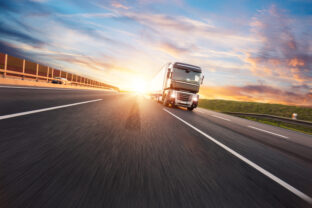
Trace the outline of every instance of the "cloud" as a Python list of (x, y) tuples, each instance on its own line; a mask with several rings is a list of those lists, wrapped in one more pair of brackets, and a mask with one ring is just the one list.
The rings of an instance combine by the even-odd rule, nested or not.
[(15, 0), (12, 0), (8, 1), (0, 1), (0, 9), (1, 13), (7, 16), (7, 14), (18, 13), (22, 15), (50, 15), (51, 13), (51, 9), (42, 4), (42, 1), (46, 1), (44, 0), (37, 0), (32, 1), (28, 0), (23, 1)]
[(147, 27), (149, 27), (159, 32), (175, 32), (175, 33), (179, 32), (186, 33), (191, 34), (189, 33), (195, 34), (199, 32), (202, 32), (206, 34), (210, 34), (214, 33), (223, 34), (224, 31), (221, 32), (220, 29), (216, 28), (213, 26), (201, 21), (192, 19), (182, 16), (173, 16), (162, 14), (145, 13), (141, 12), (140, 13), (136, 12), (124, 11), (118, 11), (119, 17), (123, 18), (127, 18), (135, 21)]
[(307, 85), (308, 84), (304, 84), (302, 85), (293, 85), (291, 86), (291, 90), (296, 92), (300, 91), (298, 92), (312, 92), (312, 87)]
[(283, 90), (279, 88), (267, 85), (247, 85), (243, 86), (205, 86), (201, 88), (200, 95), (205, 98), (214, 99), (222, 99), (244, 101), (257, 102), (274, 103), (296, 105), (308, 106), (312, 107), (312, 91), (304, 92), (305, 93), (299, 92), (295, 92), (291, 90)]
[[(253, 33), (261, 40), (261, 46), (256, 52), (248, 54), (247, 62), (251, 64), (251, 69), (255, 75), (260, 76), (274, 77), (276, 79), (283, 79), (289, 82), (305, 83), (311, 85), (312, 81), (312, 55), (311, 46), (312, 36), (307, 33), (311, 25), (303, 21), (292, 19), (284, 12), (278, 9), (273, 5), (270, 9), (261, 11), (258, 16), (256, 16), (251, 24)], [(304, 27), (298, 26), (305, 23)]]
[(13, 40), (17, 40), (21, 42), (26, 42), (30, 44), (34, 45), (38, 47), (40, 47), (45, 43), (39, 39), (25, 33), (17, 30), (11, 29), (13, 28), (8, 27), (8, 25), (3, 23), (4, 22), (0, 22), (2, 26), (0, 28), (0, 34), (2, 37), (6, 37), (6, 39)]
[(239, 30), (224, 28), (226, 27), (217, 27), (209, 22), (205, 19), (201, 20), (184, 16), (176, 16), (168, 14), (156, 13), (147, 13), (144, 11), (112, 10), (116, 15), (114, 18), (123, 22), (127, 21), (127, 22), (131, 21), (142, 26), (144, 31), (148, 31), (149, 36), (153, 38), (151, 41), (158, 39), (163, 39), (165, 38), (173, 43), (182, 42), (192, 44), (196, 44), (203, 45), (209, 44), (210, 48), (223, 46), (230, 47), (241, 47), (241, 48), (247, 44), (251, 44), (258, 41), (258, 40), (243, 34)]
[(20, 52), (22, 51), (18, 49), (20, 48), (16, 48), (14, 45), (1, 41), (0, 39), (0, 43), (1, 53), (5, 53), (10, 55), (13, 56), (25, 59), (26, 57), (24, 52)]
[(190, 46), (182, 47), (172, 43), (168, 41), (164, 41), (157, 44), (156, 45), (156, 49), (157, 49), (166, 53), (172, 56), (177, 58), (186, 53), (191, 52), (195, 48), (194, 46)]
[(32, 2), (40, 3), (44, 3), (48, 1), (49, 0), (29, 0)]
[(122, 3), (117, 1), (113, 1), (111, 4), (113, 7), (118, 8), (126, 9), (126, 10), (130, 8), (130, 7), (127, 6)]
[(0, 11), (4, 12), (11, 11), (18, 11), (19, 9), (19, 7), (17, 7), (16, 2), (13, 0), (11, 1), (0, 1)]
[[(219, 92), (210, 94), (236, 99), (245, 99), (278, 102), (274, 97), (273, 93), (281, 95), (281, 102), (291, 102), (284, 96), (288, 96), (298, 100), (301, 96), (311, 94), (311, 85), (309, 81), (312, 49), (308, 46), (312, 39), (302, 34), (303, 28), (293, 27), (294, 21), (275, 9), (261, 11), (251, 22), (252, 34), (234, 26), (224, 26), (232, 23), (224, 23), (211, 14), (202, 14), (190, 15), (190, 10), (181, 6), (184, 2), (177, 0), (181, 3), (169, 13), (168, 6), (174, 3), (163, 0), (156, 0), (158, 7), (153, 9), (155, 1), (92, 0), (88, 2), (80, 0), (75, 1), (75, 8), (70, 7), (68, 3), (61, 9), (51, 1), (47, 4), (27, 1), (12, 0), (5, 3), (1, 2), (7, 9), (1, 9), (2, 17), (6, 17), (7, 26), (0, 28), (0, 40), (10, 43), (12, 53), (30, 56), (38, 61), (59, 66), (71, 72), (87, 75), (91, 78), (104, 79), (126, 86), (132, 78), (139, 74), (147, 78), (151, 76), (165, 63), (171, 61), (182, 61), (201, 66), (204, 70), (205, 76), (205, 83), (212, 85), (227, 85), (223, 87), (211, 87)], [(267, 81), (262, 84), (253, 85), (260, 77)], [(276, 77), (284, 83), (274, 82)], [(241, 85), (235, 88), (234, 84)], [(286, 86), (287, 90), (281, 89)]]
[[(150, 1), (152, 0), (138, 0), (136, 1), (140, 4), (156, 4), (154, 3), (160, 4), (161, 2), (161, 4), (165, 3), (168, 4), (168, 1), (166, 0), (156, 0)], [(177, 5), (183, 5), (183, 0), (171, 0), (171, 2), (169, 2), (176, 6)]]

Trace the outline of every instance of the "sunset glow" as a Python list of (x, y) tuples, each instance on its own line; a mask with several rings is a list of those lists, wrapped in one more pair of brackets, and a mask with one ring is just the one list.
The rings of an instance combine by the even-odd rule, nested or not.
[(136, 79), (132, 81), (132, 87), (131, 85), (130, 90), (134, 91), (138, 93), (145, 93), (146, 91), (146, 81), (144, 79), (140, 78), (136, 78)]
[(168, 62), (181, 61), (202, 67), (205, 78), (201, 92), (202, 97), (291, 104), (312, 106), (312, 29), (311, 24), (312, 16), (312, 1), (248, 1), (244, 4), (233, 1), (193, 1), (183, 0), (167, 1), (115, 0), (65, 1), (57, 0), (23, 1), (14, 0), (1, 2), (1, 11), (0, 48), (4, 53), (34, 61), (81, 75), (131, 91), (144, 92), (144, 87), (163, 65)]

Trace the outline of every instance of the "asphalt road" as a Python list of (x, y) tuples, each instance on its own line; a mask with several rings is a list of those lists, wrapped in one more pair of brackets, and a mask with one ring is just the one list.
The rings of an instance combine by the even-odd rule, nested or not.
[(0, 207), (142, 207), (300, 207), (311, 207), (312, 185), (312, 175), (311, 136), (201, 109), (190, 112), (180, 109), (165, 108), (160, 104), (139, 95), (122, 94), (106, 91), (6, 88), (0, 87)]

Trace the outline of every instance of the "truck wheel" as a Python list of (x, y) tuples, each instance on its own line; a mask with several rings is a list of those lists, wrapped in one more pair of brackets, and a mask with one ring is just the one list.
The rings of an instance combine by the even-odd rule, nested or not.
[(166, 106), (170, 105), (168, 103), (167, 97), (166, 96), (163, 102), (163, 105)]
[(191, 111), (195, 108), (191, 107), (186, 108), (189, 110), (187, 111)]

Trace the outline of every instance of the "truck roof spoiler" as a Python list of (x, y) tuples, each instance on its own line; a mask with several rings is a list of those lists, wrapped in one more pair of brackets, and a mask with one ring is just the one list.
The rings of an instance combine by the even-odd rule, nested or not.
[(201, 73), (202, 71), (200, 67), (184, 63), (179, 62), (175, 62), (173, 65), (174, 68), (177, 68), (186, 70), (190, 70), (192, 71)]

